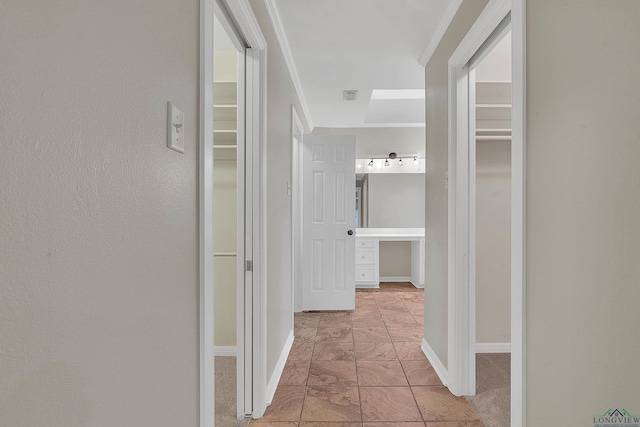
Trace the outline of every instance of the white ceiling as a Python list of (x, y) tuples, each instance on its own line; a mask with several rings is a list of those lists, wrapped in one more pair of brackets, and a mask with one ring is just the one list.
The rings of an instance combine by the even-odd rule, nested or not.
[[(395, 126), (424, 124), (424, 114), (415, 112), (416, 104), (424, 101), (392, 99), (385, 108), (383, 100), (376, 100), (369, 109), (371, 93), (375, 89), (391, 90), (396, 89), (424, 89), (424, 69), (418, 62), (452, 0), (274, 0), (277, 7), (314, 125), (320, 127), (340, 127)], [(343, 101), (342, 90), (358, 90), (358, 99), (354, 101)]]

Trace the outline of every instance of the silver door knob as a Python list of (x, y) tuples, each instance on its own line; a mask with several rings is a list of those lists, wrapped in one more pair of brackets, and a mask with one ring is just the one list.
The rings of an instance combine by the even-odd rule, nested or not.
[(347, 232), (348, 235), (350, 236), (354, 234), (354, 231), (351, 229), (350, 228)]

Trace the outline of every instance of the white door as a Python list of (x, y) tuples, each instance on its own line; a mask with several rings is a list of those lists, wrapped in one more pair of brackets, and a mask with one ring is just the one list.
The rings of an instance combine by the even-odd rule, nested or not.
[(346, 136), (303, 135), (303, 253), (302, 310), (353, 310), (355, 306), (355, 137)]

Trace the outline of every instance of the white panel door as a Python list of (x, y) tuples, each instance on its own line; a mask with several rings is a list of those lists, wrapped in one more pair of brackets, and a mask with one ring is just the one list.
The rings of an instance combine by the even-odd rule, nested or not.
[(303, 253), (302, 310), (353, 310), (355, 306), (355, 137), (346, 136), (303, 135)]

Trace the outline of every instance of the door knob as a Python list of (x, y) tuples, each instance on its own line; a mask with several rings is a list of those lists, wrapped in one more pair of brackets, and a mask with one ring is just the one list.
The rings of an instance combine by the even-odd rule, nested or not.
[(354, 234), (354, 231), (351, 229), (350, 228), (347, 232), (348, 235), (350, 236)]

